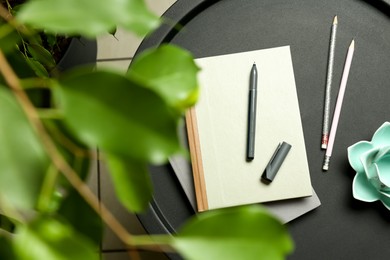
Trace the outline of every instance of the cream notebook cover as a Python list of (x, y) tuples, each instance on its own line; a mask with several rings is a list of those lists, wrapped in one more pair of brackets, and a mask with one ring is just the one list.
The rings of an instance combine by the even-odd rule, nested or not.
[[(196, 59), (197, 64), (201, 69), (199, 80), (201, 91), (200, 98), (196, 106), (188, 112), (186, 117), (187, 129), (194, 175), (194, 182), (199, 212), (211, 209), (309, 196), (313, 195), (312, 190), (296, 89), (293, 68), (289, 46)], [(255, 61), (258, 72), (255, 159), (250, 162), (246, 162), (247, 125), (249, 94), (249, 78), (251, 67)], [(262, 173), (273, 154), (278, 144), (283, 141), (293, 145), (290, 151), (272, 183), (266, 184), (260, 181)]]

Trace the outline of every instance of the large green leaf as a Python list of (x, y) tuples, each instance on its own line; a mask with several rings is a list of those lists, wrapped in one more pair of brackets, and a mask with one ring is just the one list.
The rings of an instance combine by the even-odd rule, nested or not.
[(155, 49), (148, 50), (139, 55), (132, 63), (129, 69), (128, 74), (129, 77), (144, 85), (151, 87), (156, 91), (171, 105), (180, 109), (184, 109), (194, 105), (198, 97), (198, 86), (196, 77), (199, 69), (194, 62), (192, 55), (187, 51), (172, 45), (163, 45)]
[(40, 190), (44, 175), (49, 165), (49, 160), (39, 140), (18, 103), (9, 91), (0, 87), (0, 181), (0, 195), (15, 207), (26, 208), (32, 208), (35, 206)]
[(165, 162), (171, 154), (180, 151), (180, 147), (177, 132), (178, 117), (157, 94), (150, 90), (139, 86), (124, 76), (113, 72), (95, 71), (96, 72), (75, 73), (61, 81), (56, 89), (56, 94), (59, 106), (64, 116), (64, 121), (77, 137), (92, 148), (98, 147), (107, 153), (119, 155), (123, 158), (131, 158), (137, 161), (150, 161), (156, 163)]
[(117, 197), (120, 201), (129, 211), (138, 212), (142, 211), (145, 209), (152, 197), (152, 186), (148, 170), (146, 164), (124, 159), (110, 155), (107, 156), (107, 161)]
[(226, 260), (231, 259), (284, 259), (287, 254), (293, 250), (293, 243), (284, 226), (264, 209), (258, 205), (249, 206), (233, 208), (211, 211), (199, 214), (184, 226), (176, 238), (172, 240), (172, 246), (178, 250), (185, 258), (192, 259), (200, 259), (204, 260), (211, 259), (222, 259)]
[(14, 239), (14, 248), (19, 260), (34, 260), (39, 259), (62, 260), (66, 260), (70, 259), (75, 260), (99, 260), (98, 249), (94, 244), (84, 237), (76, 232), (67, 224), (54, 218), (42, 217), (35, 220), (31, 223), (27, 225), (22, 225), (18, 227)]
[(130, 30), (141, 36), (146, 34), (159, 25), (159, 19), (148, 10), (143, 0), (65, 0), (37, 0), (31, 1), (22, 6), (16, 17), (21, 21), (31, 25), (50, 32), (72, 35), (76, 35), (80, 34), (85, 36), (94, 37), (113, 30), (116, 26), (120, 26)]
[(38, 61), (32, 58), (26, 57), (26, 61), (32, 69), (33, 69), (37, 76), (46, 78), (49, 77), (49, 74), (45, 67)]

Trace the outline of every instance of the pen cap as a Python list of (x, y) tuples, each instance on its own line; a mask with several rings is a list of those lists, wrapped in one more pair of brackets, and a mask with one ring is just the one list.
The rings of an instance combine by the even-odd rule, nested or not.
[(267, 181), (272, 182), (282, 164), (291, 148), (291, 145), (285, 142), (282, 142), (277, 148), (262, 175), (262, 178)]

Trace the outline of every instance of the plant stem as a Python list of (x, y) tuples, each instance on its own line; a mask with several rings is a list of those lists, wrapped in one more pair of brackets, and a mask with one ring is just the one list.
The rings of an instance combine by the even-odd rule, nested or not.
[(32, 126), (41, 140), (47, 154), (56, 168), (63, 174), (72, 185), (92, 208), (100, 215), (103, 220), (122, 241), (131, 248), (134, 248), (132, 241), (132, 236), (111, 213), (98, 199), (84, 182), (80, 178), (77, 174), (61, 155), (56, 146), (43, 125), (35, 108), (22, 88), (19, 79), (7, 61), (2, 51), (0, 49), (0, 71), (3, 75), (7, 83), (14, 93)]
[(142, 248), (153, 251), (162, 252), (160, 251), (167, 252), (173, 252), (174, 250), (171, 246), (173, 237), (170, 235), (155, 235), (151, 236), (147, 235), (138, 235), (132, 237), (132, 244), (138, 248)]
[(53, 166), (55, 165), (50, 165), (43, 182), (40, 194), (38, 200), (37, 206), (39, 210), (47, 212), (48, 211), (50, 207), (50, 203), (51, 195), (54, 189), (55, 189), (55, 185), (57, 178), (59, 174), (58, 170)]
[(27, 78), (25, 79), (20, 79), (19, 81), (23, 89), (33, 89), (37, 88), (44, 89), (49, 89), (50, 82), (51, 80), (47, 78)]
[(39, 115), (40, 118), (45, 119), (59, 119), (63, 118), (63, 117), (59, 110), (55, 109), (50, 109), (44, 108), (46, 109), (37, 109), (37, 111)]
[(9, 11), (10, 11), (10, 6), (7, 0), (8, 11), (3, 5), (0, 4), (0, 17), (1, 17), (8, 22), (12, 19), (12, 16)]
[(36, 33), (28, 29), (22, 24), (20, 24), (4, 6), (0, 4), (0, 18), (1, 16), (4, 20), (18, 31), (29, 37), (35, 34)]
[[(87, 148), (81, 147), (69, 138), (63, 133), (59, 130), (57, 125), (51, 121), (46, 121), (45, 124), (47, 130), (49, 134), (50, 135), (69, 151), (73, 153), (76, 157), (95, 159), (99, 159), (98, 156), (97, 151), (88, 150)], [(42, 110), (37, 110), (39, 114), (39, 116), (42, 116)], [(56, 117), (52, 118), (53, 119), (58, 118)], [(57, 110), (57, 114), (59, 113)], [(40, 118), (44, 118), (46, 117), (42, 117)]]

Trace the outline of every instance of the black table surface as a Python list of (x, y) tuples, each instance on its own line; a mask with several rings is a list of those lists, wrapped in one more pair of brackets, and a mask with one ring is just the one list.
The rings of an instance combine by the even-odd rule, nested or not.
[[(173, 43), (191, 51), (196, 58), (224, 54), (290, 45), (312, 184), (322, 203), (320, 207), (287, 224), (295, 244), (295, 251), (288, 259), (390, 259), (390, 212), (379, 202), (367, 203), (356, 200), (352, 197), (352, 182), (355, 172), (349, 165), (347, 157), (347, 147), (361, 140), (370, 140), (376, 129), (386, 121), (390, 121), (390, 9), (389, 2), (377, 0), (224, 0), (217, 1), (196, 0), (179, 0), (163, 15), (167, 22), (142, 42), (137, 53), (165, 42)], [(186, 220), (194, 213), (170, 165), (151, 166), (151, 173), (154, 185), (154, 198), (147, 213), (139, 215), (141, 222), (149, 233), (175, 233)], [(325, 151), (320, 149), (323, 110), (330, 31), (334, 15), (338, 16), (338, 27), (334, 69), (334, 84), (332, 95), (332, 108), (335, 102), (348, 47), (352, 39), (355, 39), (355, 51), (346, 91), (329, 171), (325, 173), (321, 170)]]

